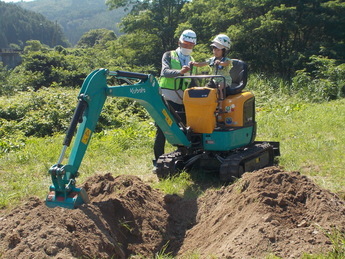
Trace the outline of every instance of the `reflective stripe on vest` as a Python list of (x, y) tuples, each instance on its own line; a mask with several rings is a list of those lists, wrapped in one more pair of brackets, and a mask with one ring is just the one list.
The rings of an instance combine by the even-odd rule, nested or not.
[[(160, 77), (159, 83), (161, 88), (170, 89), (174, 90), (175, 88), (175, 84), (176, 84), (176, 89), (180, 89), (185, 90), (189, 85), (191, 81), (191, 79), (176, 79), (176, 83), (175, 80), (175, 78), (171, 78), (163, 77), (164, 76)], [(182, 68), (181, 64), (178, 57), (177, 53), (174, 49), (173, 51), (170, 51), (171, 61), (170, 60), (170, 65), (171, 69), (181, 70)], [(196, 74), (196, 67), (193, 67), (193, 74)], [(195, 61), (194, 60), (191, 56), (191, 61)]]

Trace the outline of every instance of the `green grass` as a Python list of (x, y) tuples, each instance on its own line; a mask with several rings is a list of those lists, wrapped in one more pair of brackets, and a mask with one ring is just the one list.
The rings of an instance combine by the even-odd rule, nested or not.
[(179, 174), (171, 177), (158, 182), (153, 185), (154, 187), (159, 189), (163, 191), (164, 193), (169, 194), (176, 194), (186, 199), (193, 199), (203, 194), (206, 188), (212, 186), (213, 182), (208, 184), (203, 184), (206, 180), (201, 181), (199, 180), (196, 181), (193, 177), (193, 173), (182, 172)]
[(258, 129), (257, 140), (271, 140), (280, 142), (281, 151), (280, 164), (284, 166), (287, 170), (297, 170), (304, 174), (308, 175), (316, 181), (321, 186), (336, 192), (341, 190), (345, 184), (344, 172), (345, 164), (343, 149), (345, 146), (345, 135), (343, 131), (345, 127), (344, 113), (345, 105), (345, 99), (319, 104), (309, 104), (299, 105), (287, 104), (268, 111), (262, 110), (257, 113)]
[[(79, 171), (81, 176), (77, 178), (79, 184), (85, 181), (87, 177), (97, 173), (105, 173), (109, 172), (115, 175), (129, 174), (138, 176), (149, 182), (155, 181), (151, 172), (152, 166), (152, 155), (151, 148), (154, 136), (154, 127), (148, 122), (136, 122), (136, 123), (117, 129), (96, 134), (94, 134)], [(52, 137), (42, 138), (31, 137), (26, 140), (26, 145), (19, 150), (5, 154), (0, 157), (0, 173), (2, 180), (0, 183), (0, 208), (12, 207), (31, 196), (37, 196), (43, 199), (47, 194), (51, 181), (48, 171), (51, 166), (57, 163), (62, 147), (64, 135), (57, 135)], [(63, 162), (63, 165), (67, 163), (67, 157)], [(69, 148), (66, 155), (68, 158)]]
[(247, 88), (255, 94), (257, 111), (256, 114), (256, 119), (258, 123), (257, 140), (278, 141), (280, 142), (281, 155), (279, 163), (288, 171), (297, 170), (313, 179), (319, 185), (334, 192), (339, 192), (340, 196), (345, 199), (345, 194), (343, 188), (345, 185), (345, 179), (343, 170), (345, 163), (343, 152), (345, 145), (345, 136), (342, 131), (345, 127), (345, 98), (327, 102), (325, 101), (321, 102), (319, 96), (305, 91), (306, 86), (317, 89), (323, 86), (315, 85), (311, 82), (307, 85), (301, 85), (299, 89), (287, 82), (279, 78), (268, 79), (261, 75), (254, 74), (250, 78)]

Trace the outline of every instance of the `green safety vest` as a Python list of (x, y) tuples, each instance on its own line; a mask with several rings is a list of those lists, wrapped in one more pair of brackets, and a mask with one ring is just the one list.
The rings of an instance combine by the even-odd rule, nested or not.
[[(191, 81), (191, 79), (190, 78), (186, 79), (179, 79), (163, 77), (164, 76), (160, 77), (159, 84), (161, 88), (175, 90), (175, 83), (176, 85), (176, 90), (180, 89), (184, 90), (187, 89)], [(171, 69), (181, 70), (182, 68), (181, 64), (178, 57), (177, 52), (174, 50), (170, 52), (171, 58), (170, 65)], [(196, 72), (196, 67), (193, 67), (192, 72), (195, 76)], [(191, 61), (195, 61), (194, 60), (191, 56)]]

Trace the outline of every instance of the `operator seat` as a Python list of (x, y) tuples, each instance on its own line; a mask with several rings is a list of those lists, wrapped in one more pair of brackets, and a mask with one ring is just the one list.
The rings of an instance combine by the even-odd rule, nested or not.
[(234, 95), (239, 93), (243, 90), (247, 83), (248, 72), (248, 68), (246, 63), (241, 60), (236, 59), (232, 59), (232, 62), (233, 66), (230, 71), (230, 75), (232, 79), (232, 83), (231, 87), (227, 87), (226, 90), (226, 96), (230, 95)]

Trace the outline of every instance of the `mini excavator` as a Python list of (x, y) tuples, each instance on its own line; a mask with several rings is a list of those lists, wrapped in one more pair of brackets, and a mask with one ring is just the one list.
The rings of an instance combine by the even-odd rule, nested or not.
[[(280, 155), (278, 142), (256, 141), (255, 98), (251, 92), (243, 90), (247, 82), (247, 66), (242, 60), (233, 60), (233, 67), (230, 72), (233, 80), (233, 84), (224, 99), (219, 99), (219, 88), (214, 82), (219, 75), (199, 75), (189, 76), (190, 79), (200, 82), (210, 80), (205, 86), (196, 86), (186, 89), (182, 97), (185, 108), (186, 123), (182, 123), (181, 116), (172, 109), (162, 96), (158, 82), (153, 75), (122, 71), (111, 71), (102, 68), (91, 72), (84, 81), (78, 96), (78, 103), (63, 143), (63, 147), (57, 163), (48, 170), (53, 181), (45, 202), (48, 207), (62, 207), (72, 209), (89, 202), (88, 195), (84, 189), (76, 187), (76, 180), (80, 166), (107, 97), (125, 97), (136, 101), (142, 105), (165, 134), (167, 141), (176, 147), (176, 151), (161, 155), (156, 162), (156, 175), (162, 180), (182, 170), (188, 170), (195, 168), (219, 172), (220, 181), (229, 182), (240, 177), (245, 172), (249, 172), (273, 165), (276, 156)], [(128, 83), (109, 87), (107, 81), (110, 76)], [(66, 165), (62, 164), (67, 149), (70, 145), (75, 134), (75, 139)], [(131, 80), (135, 80), (137, 82), (132, 85)], [(179, 77), (176, 79), (186, 79), (186, 77)]]

